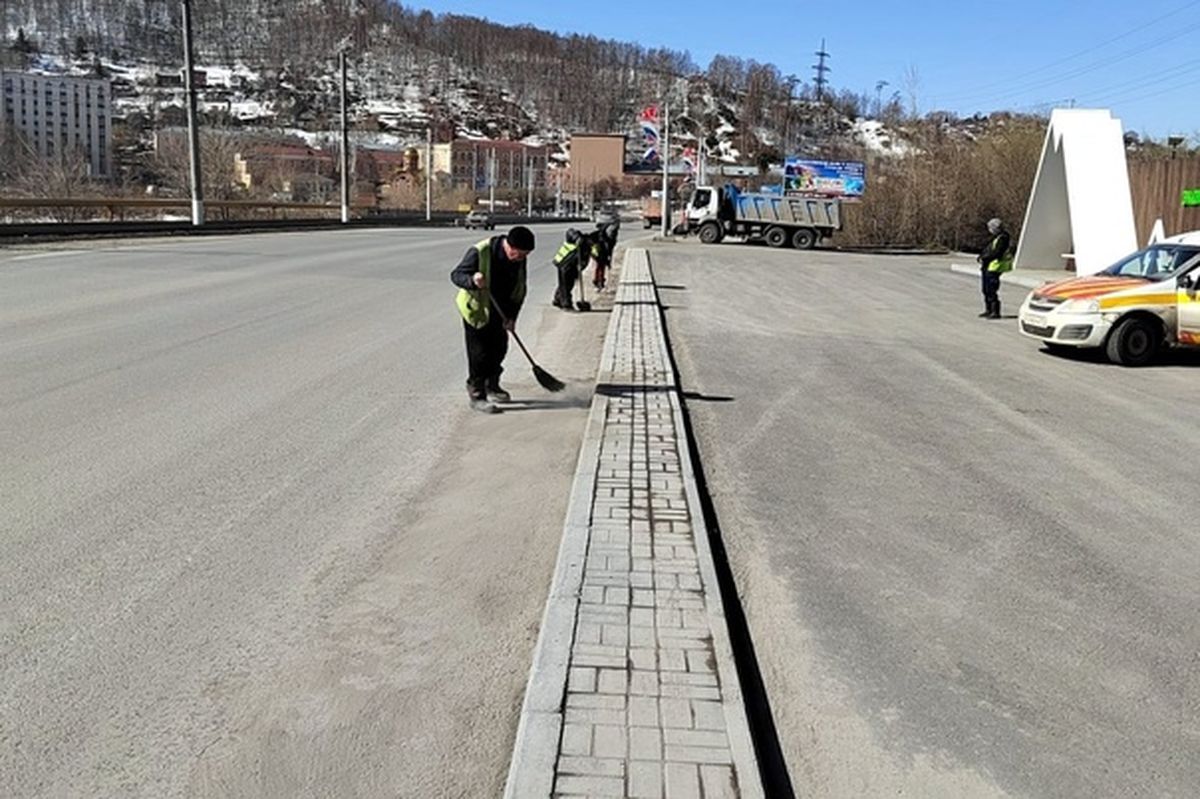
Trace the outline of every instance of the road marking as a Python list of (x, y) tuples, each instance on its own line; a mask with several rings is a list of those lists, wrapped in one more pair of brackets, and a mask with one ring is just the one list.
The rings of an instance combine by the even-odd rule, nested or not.
[(74, 250), (62, 250), (58, 251), (41, 252), (15, 256), (4, 260), (8, 262), (24, 261), (65, 255), (76, 255), (85, 254), (86, 251)]

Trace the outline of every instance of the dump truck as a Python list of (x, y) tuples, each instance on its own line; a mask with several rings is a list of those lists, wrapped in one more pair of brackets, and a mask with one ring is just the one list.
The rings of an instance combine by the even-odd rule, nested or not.
[(779, 248), (790, 245), (798, 249), (809, 249), (842, 228), (839, 199), (759, 193), (743, 193), (733, 186), (720, 187), (700, 186), (695, 189), (688, 204), (686, 224), (688, 231), (697, 233), (701, 242), (707, 244), (719, 243), (727, 236), (740, 236), (748, 240), (763, 239), (771, 247)]

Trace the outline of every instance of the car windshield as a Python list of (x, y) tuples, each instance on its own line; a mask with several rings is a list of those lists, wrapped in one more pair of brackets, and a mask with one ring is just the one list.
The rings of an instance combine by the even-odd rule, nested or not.
[(1180, 268), (1200, 253), (1200, 247), (1186, 247), (1176, 244), (1161, 244), (1149, 247), (1117, 262), (1099, 274), (1110, 276), (1142, 278), (1153, 281), (1160, 281), (1169, 278)]

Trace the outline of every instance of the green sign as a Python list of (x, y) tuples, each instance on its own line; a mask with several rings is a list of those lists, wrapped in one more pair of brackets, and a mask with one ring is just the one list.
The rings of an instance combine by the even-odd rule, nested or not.
[(1200, 189), (1185, 189), (1182, 193), (1182, 205), (1185, 207), (1200, 207)]

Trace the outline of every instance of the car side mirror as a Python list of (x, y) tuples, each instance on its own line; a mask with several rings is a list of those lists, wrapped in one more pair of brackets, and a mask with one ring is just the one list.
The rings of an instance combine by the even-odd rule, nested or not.
[(1193, 277), (1189, 274), (1178, 276), (1177, 281), (1177, 287), (1187, 290), (1192, 290), (1194, 287), (1194, 282)]

